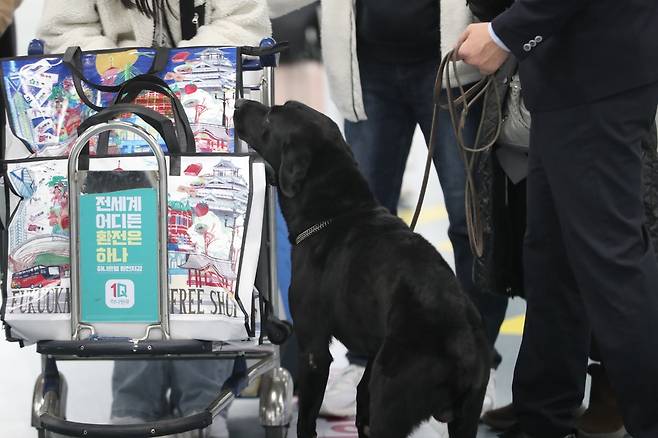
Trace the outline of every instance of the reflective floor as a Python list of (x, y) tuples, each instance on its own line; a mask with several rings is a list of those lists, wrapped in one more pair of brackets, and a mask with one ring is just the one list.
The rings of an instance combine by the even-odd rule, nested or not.
[[(511, 382), (514, 363), (520, 342), (520, 337), (516, 334), (503, 334), (498, 341), (498, 347), (505, 358), (496, 375), (496, 390), (497, 404), (501, 406), (511, 401)], [(264, 436), (257, 423), (257, 418), (254, 414), (258, 404), (256, 400), (238, 400), (231, 408), (229, 418), (229, 426), (231, 433), (231, 437), (247, 438)], [(317, 430), (319, 438), (357, 438), (356, 430), (352, 419), (320, 419)], [(414, 434), (412, 438), (440, 438), (430, 427), (423, 427)], [(508, 313), (512, 319), (515, 315), (522, 315), (523, 309), (523, 301), (517, 300), (512, 303)], [(477, 438), (493, 438), (498, 436), (482, 424)], [(511, 319), (503, 328), (509, 333), (514, 333), (518, 325)], [(294, 423), (289, 432), (289, 437), (295, 437)], [(345, 366), (343, 361), (339, 366)]]

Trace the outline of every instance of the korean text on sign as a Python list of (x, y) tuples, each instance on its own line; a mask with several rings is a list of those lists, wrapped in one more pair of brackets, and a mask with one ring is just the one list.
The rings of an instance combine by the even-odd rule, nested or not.
[(129, 254), (128, 246), (142, 246), (142, 207), (141, 196), (113, 196), (107, 195), (96, 197), (96, 261), (100, 263), (127, 263)]

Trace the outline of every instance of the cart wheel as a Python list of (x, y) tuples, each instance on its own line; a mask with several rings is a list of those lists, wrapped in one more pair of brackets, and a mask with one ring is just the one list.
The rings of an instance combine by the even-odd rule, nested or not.
[(277, 426), (275, 427), (265, 427), (265, 438), (286, 438), (288, 433), (289, 427), (290, 426)]
[(277, 318), (270, 316), (267, 321), (265, 326), (268, 337), (271, 342), (276, 345), (282, 345), (289, 338), (293, 331), (293, 326), (289, 321), (281, 320)]

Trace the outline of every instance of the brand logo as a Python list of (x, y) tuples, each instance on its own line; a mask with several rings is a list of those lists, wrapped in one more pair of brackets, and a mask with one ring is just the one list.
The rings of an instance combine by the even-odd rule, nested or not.
[(135, 303), (135, 292), (134, 283), (130, 280), (121, 280), (113, 279), (107, 281), (105, 284), (105, 297), (106, 305), (110, 308), (132, 308)]

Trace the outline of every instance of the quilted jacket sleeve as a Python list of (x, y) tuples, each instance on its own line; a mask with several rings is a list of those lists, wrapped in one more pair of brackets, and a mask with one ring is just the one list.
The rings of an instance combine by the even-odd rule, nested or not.
[(38, 37), (45, 41), (46, 53), (62, 53), (70, 46), (79, 46), (84, 50), (104, 49), (116, 47), (117, 43), (113, 39), (103, 35), (100, 19), (96, 9), (96, 1), (84, 0), (46, 0), (44, 4), (42, 16), (38, 31)]

